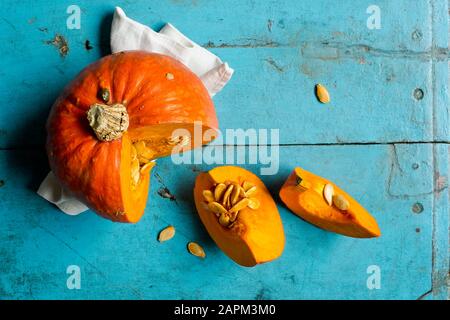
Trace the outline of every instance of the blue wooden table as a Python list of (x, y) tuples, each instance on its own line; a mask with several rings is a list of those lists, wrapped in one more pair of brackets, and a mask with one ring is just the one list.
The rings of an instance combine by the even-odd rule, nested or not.
[[(29, 0), (21, 1), (2, 0), (0, 16), (0, 95), (2, 103), (0, 119), (0, 299), (167, 299), (447, 299), (449, 266), (449, 153), (450, 131), (448, 91), (448, 4), (447, 0), (345, 1), (262, 1), (240, 0), (214, 1), (199, 0), (147, 1), (75, 1), (81, 10), (81, 29), (67, 29), (66, 22), (71, 1)], [(280, 165), (278, 174), (261, 177), (277, 200), (287, 239), (285, 251), (279, 260), (252, 268), (239, 267), (225, 256), (208, 236), (195, 211), (192, 190), (197, 172), (212, 167), (203, 164), (174, 166), (169, 158), (160, 160), (152, 176), (152, 185), (145, 217), (136, 225), (114, 224), (89, 212), (73, 217), (64, 215), (34, 192), (49, 170), (44, 150), (45, 122), (50, 107), (64, 85), (89, 63), (109, 53), (109, 29), (115, 5), (121, 6), (130, 17), (157, 29), (169, 21), (195, 41), (209, 48), (236, 70), (231, 82), (215, 99), (221, 128), (280, 128)], [(382, 233), (381, 238), (365, 240), (348, 238), (320, 230), (293, 215), (279, 201), (277, 193), (287, 175), (297, 165), (333, 180), (357, 198), (378, 220)], [(322, 105), (313, 97), (315, 83), (322, 83), (331, 91), (331, 104)], [(81, 289), (67, 288), (68, 266), (79, 266), (81, 274)], [(158, 231), (172, 223), (178, 229), (175, 238), (161, 245), (156, 239)], [(188, 254), (186, 248), (188, 240), (203, 244), (207, 255), (205, 261)], [(67, 40), (69, 51), (62, 55), (52, 42), (57, 34)], [(380, 28), (369, 28), (374, 4), (380, 9)], [(161, 198), (157, 192), (167, 186), (177, 201)], [(380, 287), (367, 286), (375, 270), (379, 278)], [(262, 164), (244, 166), (258, 174)]]

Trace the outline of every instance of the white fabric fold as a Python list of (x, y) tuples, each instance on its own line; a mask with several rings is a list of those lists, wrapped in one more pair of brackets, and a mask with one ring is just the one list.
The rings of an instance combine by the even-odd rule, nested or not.
[(218, 57), (209, 51), (195, 43), (183, 34), (170, 23), (166, 24), (159, 32), (155, 32), (154, 30), (127, 17), (122, 9), (117, 6), (113, 20), (111, 34), (111, 48), (113, 53), (128, 50), (143, 50), (168, 55), (182, 62), (201, 79), (211, 96), (213, 96), (220, 91), (230, 79), (234, 71)]
[[(130, 19), (121, 8), (116, 7), (111, 28), (111, 49), (113, 53), (132, 50), (141, 50), (163, 54), (170, 56), (180, 61), (200, 78), (211, 96), (213, 96), (223, 89), (232, 76), (234, 71), (229, 65), (211, 52), (195, 43), (183, 34), (171, 24), (167, 23), (158, 33), (149, 27)], [(51, 171), (41, 184), (37, 192), (42, 197), (55, 205), (63, 212), (69, 215), (76, 215), (88, 210), (87, 206), (76, 198), (70, 191), (63, 188), (53, 173)]]

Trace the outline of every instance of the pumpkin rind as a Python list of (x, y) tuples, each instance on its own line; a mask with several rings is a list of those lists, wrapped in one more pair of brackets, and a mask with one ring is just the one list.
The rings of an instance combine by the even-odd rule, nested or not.
[[(217, 119), (213, 103), (201, 80), (180, 62), (167, 56), (139, 51), (130, 51), (115, 54), (105, 57), (87, 67), (67, 86), (54, 104), (47, 122), (47, 150), (51, 168), (63, 185), (71, 191), (97, 213), (113, 221), (128, 222), (137, 222), (144, 212), (149, 184), (149, 173), (144, 174), (135, 191), (129, 188), (131, 143), (140, 140), (155, 141), (154, 148), (159, 147), (158, 143), (168, 138), (175, 128), (184, 128), (193, 133), (194, 121), (199, 121), (204, 129), (218, 130)], [(108, 142), (99, 141), (86, 118), (86, 113), (93, 104), (105, 104), (105, 92), (108, 92), (108, 105), (121, 104), (125, 106), (129, 117), (129, 129), (118, 139)], [(172, 146), (164, 145), (155, 154), (155, 158), (170, 154)], [(167, 72), (174, 76), (170, 81), (166, 77)], [(200, 146), (189, 144), (186, 149)]]

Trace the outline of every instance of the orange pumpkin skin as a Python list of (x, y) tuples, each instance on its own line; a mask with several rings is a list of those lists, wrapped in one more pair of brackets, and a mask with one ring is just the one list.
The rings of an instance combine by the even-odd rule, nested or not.
[[(234, 166), (217, 167), (208, 172), (200, 173), (196, 179), (194, 191), (194, 197), (197, 210), (201, 220), (209, 234), (221, 250), (233, 260), (240, 265), (250, 267), (263, 263), (271, 261), (280, 257), (284, 249), (285, 239), (282, 222), (276, 205), (270, 193), (267, 189), (262, 181), (254, 174), (242, 168)], [(255, 210), (247, 208), (241, 210), (236, 221), (236, 225), (231, 228), (225, 227), (220, 224), (216, 215), (207, 208), (203, 195), (203, 191), (213, 188), (215, 184), (222, 183), (226, 181), (231, 181), (240, 184), (247, 181), (257, 187), (257, 192), (255, 196), (260, 202), (260, 207)]]
[[(182, 128), (193, 132), (194, 121), (200, 121), (203, 129), (217, 130), (218, 124), (213, 102), (200, 79), (181, 63), (167, 56), (139, 51), (128, 51), (107, 56), (87, 67), (67, 86), (52, 107), (47, 123), (47, 151), (51, 168), (61, 183), (98, 214), (113, 221), (126, 222), (137, 222), (143, 214), (147, 199), (150, 173), (144, 174), (135, 188), (130, 188), (131, 172), (131, 144), (139, 140), (152, 141), (156, 158), (170, 154), (170, 148), (158, 145), (172, 134), (173, 129)], [(87, 112), (94, 103), (104, 103), (99, 92), (105, 89), (109, 92), (109, 105), (119, 103), (124, 105), (129, 118), (128, 130), (119, 138), (111, 142), (100, 141), (94, 133), (86, 117)], [(200, 145), (188, 145), (187, 150)]]
[[(379, 237), (381, 233), (376, 220), (355, 200), (348, 194), (333, 183), (328, 180), (316, 175), (301, 168), (295, 168), (282, 187), (279, 194), (281, 199), (290, 210), (303, 219), (325, 230), (356, 238), (366, 238)], [(333, 205), (331, 207), (325, 200), (323, 194), (323, 189), (326, 184), (330, 184), (334, 187), (334, 192), (345, 197), (349, 203), (349, 209), (345, 211), (340, 210)]]

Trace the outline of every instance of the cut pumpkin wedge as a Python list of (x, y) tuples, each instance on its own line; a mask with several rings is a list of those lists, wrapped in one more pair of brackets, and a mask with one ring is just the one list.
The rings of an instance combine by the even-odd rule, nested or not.
[[(282, 187), (279, 194), (281, 199), (288, 208), (301, 218), (325, 230), (351, 237), (360, 238), (366, 238), (379, 237), (381, 233), (377, 223), (373, 216), (354, 199), (348, 194), (333, 183), (326, 179), (316, 175), (301, 168), (295, 168)], [(326, 184), (333, 185), (334, 197), (345, 198), (348, 202), (348, 207), (345, 211), (338, 208), (339, 204), (329, 204), (325, 198), (323, 193)]]
[[(209, 234), (223, 252), (240, 265), (250, 267), (276, 259), (281, 255), (284, 248), (285, 240), (282, 223), (274, 200), (262, 181), (252, 173), (239, 167), (231, 166), (223, 166), (215, 168), (208, 172), (200, 173), (196, 180), (194, 191), (195, 202), (198, 213)], [(223, 189), (224, 185), (237, 191), (229, 193), (225, 192), (216, 192), (217, 204), (211, 205), (211, 196), (216, 188)], [(246, 198), (243, 185), (254, 188), (250, 198)], [(239, 200), (232, 201), (234, 196)]]

